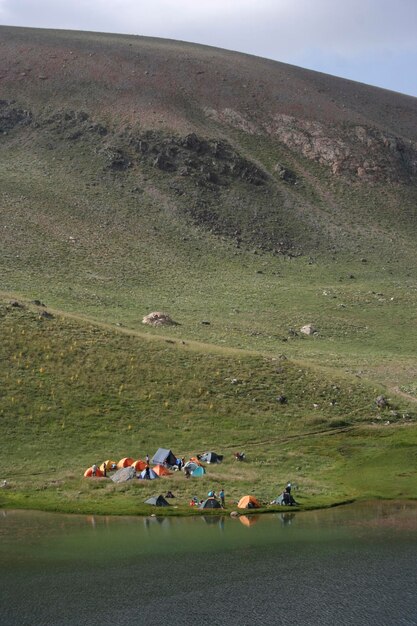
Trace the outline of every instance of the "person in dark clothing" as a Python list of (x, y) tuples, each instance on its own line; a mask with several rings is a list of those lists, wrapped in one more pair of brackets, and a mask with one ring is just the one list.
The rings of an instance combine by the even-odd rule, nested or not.
[(148, 464), (145, 469), (145, 479), (151, 480), (150, 479), (150, 469)]

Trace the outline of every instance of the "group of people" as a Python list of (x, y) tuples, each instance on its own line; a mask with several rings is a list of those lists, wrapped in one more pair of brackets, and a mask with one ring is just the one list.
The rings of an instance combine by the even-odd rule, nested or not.
[[(218, 496), (214, 490), (210, 490), (207, 495), (208, 498), (213, 498), (220, 501), (221, 508), (225, 508), (225, 493), (223, 488), (220, 489)], [(189, 504), (193, 507), (202, 505), (204, 502), (204, 500), (199, 500), (195, 495), (191, 500)]]

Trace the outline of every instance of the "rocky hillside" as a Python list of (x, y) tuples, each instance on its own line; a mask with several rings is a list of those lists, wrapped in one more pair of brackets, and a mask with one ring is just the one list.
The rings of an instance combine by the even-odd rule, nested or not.
[[(9, 166), (12, 153), (19, 169), (19, 151), (33, 151), (35, 161), (42, 159), (48, 169), (61, 164), (66, 176), (79, 178), (88, 188), (116, 185), (118, 197), (136, 198), (139, 208), (147, 197), (179, 216), (241, 246), (252, 246), (279, 254), (309, 254), (316, 252), (355, 251), (378, 245), (385, 249), (393, 242), (393, 230), (406, 245), (413, 245), (417, 234), (414, 216), (417, 187), (417, 99), (247, 55), (190, 44), (138, 37), (1, 27), (0, 120), (2, 156)], [(15, 202), (8, 191), (8, 204)], [(77, 167), (77, 153), (83, 164)]]

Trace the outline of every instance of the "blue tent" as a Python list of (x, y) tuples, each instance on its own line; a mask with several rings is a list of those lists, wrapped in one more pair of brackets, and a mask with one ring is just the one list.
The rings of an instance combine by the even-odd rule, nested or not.
[(206, 473), (204, 468), (202, 466), (198, 466), (193, 470), (191, 472), (191, 476), (196, 477), (200, 477), (204, 475)]

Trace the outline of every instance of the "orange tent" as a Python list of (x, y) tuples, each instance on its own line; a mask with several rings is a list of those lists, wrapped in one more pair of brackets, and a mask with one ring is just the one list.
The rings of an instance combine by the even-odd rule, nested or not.
[(117, 464), (117, 468), (119, 469), (131, 466), (134, 462), (134, 459), (133, 459), (129, 457), (124, 457), (126, 458), (122, 458)]
[[(84, 477), (93, 477), (92, 470), (93, 472), (92, 467), (89, 467), (84, 473)], [(96, 471), (95, 477), (101, 477), (104, 475), (98, 467)]]
[(173, 474), (162, 465), (157, 465), (152, 468), (155, 473), (159, 476), (167, 476)]
[(146, 462), (140, 459), (131, 464), (135, 469), (135, 470), (139, 472), (143, 471), (146, 467), (147, 466)]
[(238, 504), (238, 508), (260, 508), (261, 506), (257, 499), (253, 496), (248, 495), (241, 498)]

